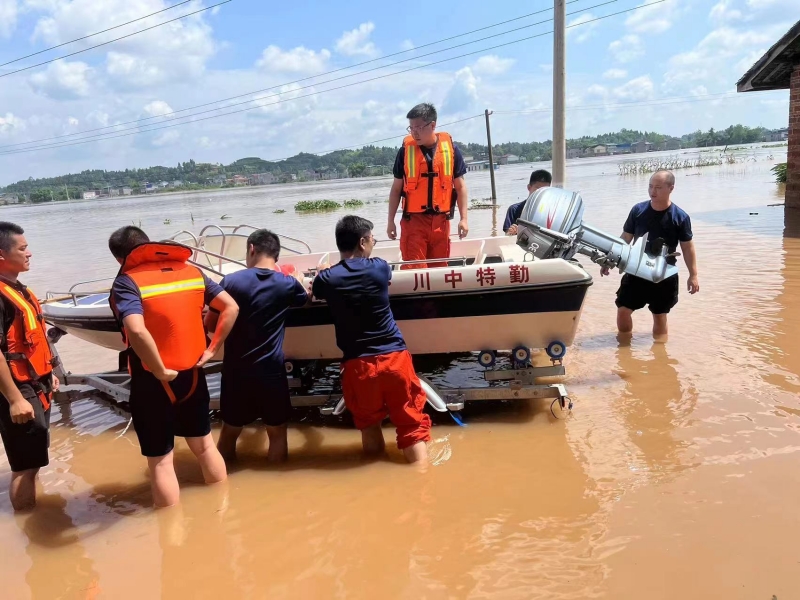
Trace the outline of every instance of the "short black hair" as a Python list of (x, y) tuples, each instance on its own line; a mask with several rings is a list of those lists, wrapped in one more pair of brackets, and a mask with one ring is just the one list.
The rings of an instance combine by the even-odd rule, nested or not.
[(23, 228), (16, 224), (10, 222), (0, 221), (0, 250), (7, 252), (11, 251), (13, 236), (18, 235), (23, 235), (24, 231)]
[(132, 226), (124, 226), (113, 232), (108, 241), (109, 249), (114, 257), (119, 260), (124, 260), (136, 246), (151, 241), (146, 233), (138, 227)]
[(335, 233), (337, 247), (340, 252), (351, 252), (359, 248), (360, 240), (368, 235), (372, 230), (374, 226), (372, 222), (364, 218), (353, 215), (347, 215), (337, 222)]
[(264, 255), (277, 261), (279, 258), (281, 247), (280, 240), (276, 234), (266, 229), (262, 228), (251, 233), (247, 240), (248, 253), (250, 246), (253, 246), (257, 255)]
[(552, 174), (545, 170), (537, 170), (532, 173), (530, 178), (529, 185), (532, 185), (536, 183), (547, 183), (548, 185), (552, 183)]
[(427, 103), (422, 103), (417, 105), (408, 112), (407, 119), (414, 119), (418, 118), (423, 120), (428, 123), (437, 121), (437, 112), (433, 104)]

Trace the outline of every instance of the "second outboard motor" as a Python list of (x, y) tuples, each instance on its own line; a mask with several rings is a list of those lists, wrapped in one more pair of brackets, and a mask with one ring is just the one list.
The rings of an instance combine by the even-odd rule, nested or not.
[(662, 245), (659, 255), (651, 255), (646, 252), (647, 236), (639, 238), (632, 246), (619, 237), (609, 235), (583, 222), (583, 201), (580, 194), (558, 188), (546, 187), (535, 191), (527, 200), (518, 223), (517, 244), (539, 259), (556, 258), (572, 259), (575, 254), (582, 254), (603, 267), (613, 268), (618, 267), (623, 272), (654, 282), (659, 282), (678, 273), (677, 267), (667, 262), (668, 247)]

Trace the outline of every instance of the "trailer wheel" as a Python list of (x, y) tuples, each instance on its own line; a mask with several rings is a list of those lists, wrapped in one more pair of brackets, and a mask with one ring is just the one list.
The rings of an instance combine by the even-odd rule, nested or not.
[(531, 352), (529, 348), (521, 346), (518, 346), (512, 350), (512, 354), (514, 362), (518, 365), (526, 365), (530, 362), (531, 356)]
[(496, 362), (496, 355), (495, 351), (491, 350), (484, 350), (480, 352), (478, 357), (478, 361), (481, 366), (488, 369), (494, 366)]
[(292, 362), (286, 360), (285, 365), (285, 370), (288, 376), (292, 374), (294, 370), (294, 366)]
[(566, 353), (566, 345), (559, 341), (552, 341), (546, 349), (546, 352), (550, 358), (557, 360), (563, 358)]

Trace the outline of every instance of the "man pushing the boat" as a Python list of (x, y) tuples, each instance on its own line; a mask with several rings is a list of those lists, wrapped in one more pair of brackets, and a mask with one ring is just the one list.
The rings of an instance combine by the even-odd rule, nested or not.
[(422, 268), (441, 265), (444, 263), (424, 263), (426, 259), (446, 258), (450, 257), (450, 223), (457, 205), (459, 214), (458, 234), (461, 239), (469, 232), (467, 217), (468, 193), (464, 177), (467, 168), (459, 149), (454, 145), (450, 135), (442, 131), (436, 132), (437, 111), (432, 104), (424, 103), (416, 106), (406, 115), (409, 120), (408, 135), (397, 155), (393, 170), (394, 180), (390, 193), (387, 234), (392, 241), (398, 237), (395, 218), (402, 199), (402, 215), (400, 225), (400, 247), (403, 261), (420, 261), (406, 268)]
[[(207, 485), (227, 479), (225, 464), (211, 437), (210, 398), (203, 367), (221, 347), (237, 318), (239, 308), (228, 293), (188, 262), (193, 251), (174, 243), (153, 243), (141, 229), (127, 225), (114, 232), (109, 239), (109, 250), (122, 267), (111, 288), (110, 304), (129, 348), (129, 368), (131, 375), (130, 412), (142, 453), (148, 459), (154, 503), (158, 507), (172, 506), (179, 501), (179, 487), (173, 464), (174, 436), (184, 437), (192, 453), (198, 458)], [(220, 313), (214, 336), (209, 345), (203, 324), (203, 309), (207, 305)]]
[(392, 313), (389, 302), (389, 286), (392, 268), (381, 258), (370, 258), (375, 242), (370, 221), (348, 214), (337, 223), (335, 235), (341, 259), (339, 263), (321, 271), (314, 279), (312, 291), (314, 297), (326, 301), (333, 316), (337, 344), (342, 352), (342, 386), (345, 403), (362, 435), (364, 451), (368, 454), (379, 454), (386, 450), (381, 425), (387, 414), (396, 428), (398, 446), (409, 463), (427, 462), (427, 443), (430, 439), (431, 419), (423, 411), (426, 401), (426, 395), (415, 372), (412, 360)]
[[(649, 185), (650, 200), (636, 204), (630, 212), (620, 237), (630, 244), (648, 234), (646, 251), (651, 254), (658, 254), (653, 245), (660, 239), (667, 245), (670, 254), (675, 252), (679, 244), (689, 273), (687, 288), (691, 295), (700, 291), (690, 216), (671, 201), (671, 194), (674, 189), (675, 175), (667, 170), (660, 170), (652, 175)], [(668, 333), (667, 315), (678, 302), (679, 290), (679, 278), (677, 274), (658, 283), (625, 274), (617, 292), (617, 324), (620, 334), (629, 335), (633, 329), (632, 313), (647, 305), (653, 316), (653, 334), (655, 338), (665, 338)], [(675, 256), (669, 256), (667, 260), (672, 266), (677, 263)], [(609, 269), (603, 268), (600, 275), (609, 275)]]

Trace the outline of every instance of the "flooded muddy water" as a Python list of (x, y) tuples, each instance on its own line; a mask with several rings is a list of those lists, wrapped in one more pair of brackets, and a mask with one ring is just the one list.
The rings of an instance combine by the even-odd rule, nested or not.
[[(678, 172), (674, 200), (692, 215), (702, 291), (691, 298), (685, 291), (671, 317), (669, 342), (653, 344), (649, 314), (636, 313), (634, 340), (622, 344), (616, 339), (614, 295), (620, 277), (594, 278), (575, 343), (567, 353), (565, 382), (576, 406), (565, 420), (554, 420), (547, 403), (537, 401), (465, 408), (466, 428), (439, 418), (430, 451), (435, 465), (424, 475), (406, 467), (396, 449), (384, 461), (363, 462), (358, 432), (338, 423), (299, 417), (290, 430), (290, 463), (275, 469), (263, 462), (267, 436), (255, 427), (246, 431), (240, 460), (226, 484), (208, 489), (184, 442), (178, 442), (176, 464), (183, 487), (181, 506), (153, 512), (145, 466), (124, 412), (95, 397), (54, 406), (50, 466), (42, 471), (40, 505), (33, 514), (13, 516), (7, 497), (8, 464), (0, 454), (1, 597), (11, 599), (334, 598), (665, 599), (669, 598), (784, 599), (800, 598), (800, 401), (800, 217), (768, 205), (783, 201), (770, 171), (769, 149), (758, 149), (756, 161)], [(299, 199), (360, 199), (371, 202), (357, 212), (373, 220), (382, 238), (389, 179), (259, 188), (226, 192), (4, 210), (1, 217), (24, 225), (35, 257), (26, 281), (39, 293), (114, 274), (115, 266), (105, 247), (112, 229), (135, 220), (156, 238), (212, 222), (250, 223), (306, 239), (316, 250), (333, 246), (333, 226), (339, 213), (298, 216), (291, 208)], [(615, 158), (569, 161), (567, 187), (583, 192), (588, 223), (617, 234), (632, 204), (646, 198), (648, 176), (619, 177)], [(115, 356), (67, 337), (58, 344), (67, 367), (77, 373), (114, 367)], [(507, 205), (524, 197), (531, 164), (498, 170), (499, 223)], [(471, 237), (491, 235), (495, 228), (491, 211), (471, 211)], [(468, 174), (472, 197), (488, 197), (488, 173)], [(443, 377), (462, 379), (476, 376), (457, 362)]]

